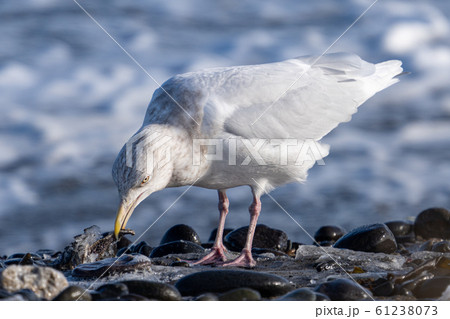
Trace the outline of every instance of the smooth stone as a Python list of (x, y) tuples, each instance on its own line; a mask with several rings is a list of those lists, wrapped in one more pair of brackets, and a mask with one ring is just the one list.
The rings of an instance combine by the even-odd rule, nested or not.
[(417, 249), (420, 251), (431, 251), (434, 244), (440, 241), (440, 240), (436, 238), (431, 238), (433, 239), (428, 240), (421, 244), (419, 248)]
[(111, 284), (106, 284), (101, 286), (96, 289), (95, 293), (92, 294), (93, 299), (96, 300), (108, 300), (118, 298), (129, 294), (129, 291), (128, 286), (122, 283), (109, 283)]
[(334, 245), (335, 241), (321, 241), (319, 242), (314, 242), (313, 245), (324, 247), (332, 247)]
[(167, 243), (181, 240), (186, 241), (192, 242), (199, 245), (201, 244), (200, 238), (199, 237), (195, 230), (191, 227), (187, 225), (183, 224), (179, 224), (172, 227), (168, 230), (166, 232), (163, 236), (160, 242), (160, 246)]
[(11, 295), (13, 294), (8, 291), (4, 289), (1, 289), (0, 287), (0, 299), (9, 298), (7, 297), (13, 296)]
[(316, 232), (314, 236), (315, 241), (318, 242), (334, 242), (336, 241), (343, 236), (346, 232), (342, 227), (330, 225), (328, 226), (323, 226), (319, 228)]
[(150, 281), (140, 280), (129, 280), (120, 282), (127, 286), (130, 293), (140, 295), (150, 299), (165, 301), (176, 301), (181, 300), (181, 295), (177, 288), (172, 285), (163, 283)]
[(419, 236), (425, 239), (433, 238), (450, 239), (450, 213), (447, 209), (443, 208), (431, 208), (421, 212), (417, 217), (414, 224), (414, 229), (416, 236)]
[(132, 253), (138, 253), (141, 248), (141, 247), (145, 246), (149, 246), (147, 242), (143, 241), (140, 241), (140, 242), (135, 245), (134, 245), (130, 247), (129, 248)]
[(23, 289), (16, 292), (15, 295), (21, 295), (25, 301), (40, 301), (43, 300), (39, 298), (32, 290), (28, 289)]
[(117, 300), (126, 301), (150, 301), (150, 299), (146, 298), (143, 296), (136, 294), (128, 294), (123, 296), (122, 296)]
[(142, 245), (139, 249), (138, 253), (139, 253), (145, 256), (149, 257), (153, 249), (151, 246), (147, 245)]
[(15, 265), (19, 265), (22, 259), (23, 258), (10, 258), (12, 259), (8, 259), (3, 262), (4, 265), (6, 266)]
[(264, 297), (272, 297), (282, 295), (293, 289), (288, 280), (279, 276), (271, 274), (252, 271), (236, 270), (211, 270), (194, 273), (186, 276), (177, 281), (175, 285), (183, 296), (197, 296), (201, 294), (209, 292), (214, 293), (222, 293), (234, 289), (247, 287), (258, 291)]
[(431, 279), (424, 281), (419, 285), (417, 285), (413, 291), (414, 296), (421, 299), (428, 299), (432, 298), (433, 299), (441, 297), (446, 289), (450, 286), (450, 276), (443, 276), (439, 277), (435, 277)]
[(394, 236), (387, 226), (384, 224), (373, 224), (359, 227), (354, 229), (342, 237), (334, 244), (334, 248), (348, 249), (356, 251), (370, 252), (394, 253), (397, 249), (397, 244)]
[[(262, 224), (256, 225), (255, 233), (253, 241), (253, 248), (265, 248), (272, 249), (280, 251), (286, 251), (288, 243), (287, 244), (288, 239), (287, 235), (283, 231), (275, 229), (270, 228)], [(241, 251), (244, 247), (246, 240), (248, 229), (248, 225), (235, 230), (226, 235), (224, 239), (224, 243), (227, 248), (233, 251)]]
[(19, 258), (21, 259), (27, 256), (27, 258), (30, 258), (34, 260), (39, 260), (43, 258), (39, 255), (34, 253), (16, 253), (11, 255), (6, 259), (14, 259)]
[[(210, 242), (214, 242), (216, 238), (217, 234), (217, 228), (215, 228), (210, 234), (208, 241)], [(224, 228), (223, 233), (223, 237), (224, 237), (235, 229), (231, 228)]]
[(188, 241), (179, 240), (179, 241), (170, 242), (159, 246), (153, 249), (150, 255), (150, 258), (162, 257), (167, 255), (174, 254), (197, 253), (204, 253), (204, 248), (199, 245), (192, 242)]
[(404, 221), (398, 220), (400, 221), (395, 220), (397, 221), (393, 221), (387, 222), (385, 223), (391, 231), (396, 238), (411, 235), (415, 234), (414, 233), (414, 223), (409, 221)]
[(330, 298), (326, 295), (322, 293), (316, 292), (315, 293), (316, 297), (316, 301), (330, 301)]
[(151, 262), (149, 258), (142, 255), (136, 254), (129, 255), (122, 255), (121, 257), (109, 258), (98, 261), (92, 263), (88, 263), (79, 265), (72, 271), (72, 275), (76, 277), (95, 277), (99, 278), (100, 277), (107, 276), (118, 273), (122, 273), (140, 270), (145, 270), (150, 268)]
[(130, 254), (132, 253), (131, 250), (128, 249), (128, 247), (124, 247), (120, 249), (119, 249), (116, 254), (117, 257), (119, 257), (125, 254)]
[(315, 289), (316, 292), (322, 293), (326, 295), (333, 301), (350, 301), (365, 300), (370, 299), (371, 295), (367, 290), (357, 283), (352, 280), (345, 278), (337, 279), (331, 281), (325, 282), (319, 285)]
[(434, 243), (432, 246), (431, 251), (438, 252), (446, 253), (450, 252), (450, 242), (448, 241), (439, 241), (441, 242)]
[(237, 288), (224, 293), (220, 295), (219, 296), (219, 301), (257, 301), (261, 300), (261, 294), (257, 291), (253, 289), (249, 288)]
[(276, 300), (283, 301), (315, 301), (317, 296), (315, 292), (308, 288), (301, 288), (294, 290), (283, 296)]
[(50, 300), (57, 296), (60, 292), (68, 286), (68, 283), (63, 273), (55, 269), (48, 267), (40, 267), (29, 265), (11, 265), (2, 271), (0, 277), (0, 286), (10, 292), (15, 292), (24, 289), (30, 289), (40, 298)]
[(85, 288), (80, 287), (73, 285), (75, 286), (70, 286), (65, 289), (56, 296), (53, 300), (54, 301), (90, 301), (93, 299), (92, 298), (91, 294), (87, 292)]
[(197, 301), (218, 301), (219, 299), (217, 295), (212, 293), (207, 293), (200, 295), (193, 300)]
[(381, 281), (380, 279), (380, 281), (372, 290), (373, 294), (376, 296), (391, 296), (394, 292), (395, 286), (393, 282), (389, 280), (384, 279)]

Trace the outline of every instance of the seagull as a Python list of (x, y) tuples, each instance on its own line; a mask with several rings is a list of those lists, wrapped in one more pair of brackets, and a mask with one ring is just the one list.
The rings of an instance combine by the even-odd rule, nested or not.
[[(113, 165), (112, 174), (120, 196), (120, 202), (115, 222), (114, 233), (117, 238), (124, 229), (135, 208), (152, 193), (169, 187), (192, 186), (218, 190), (219, 223), (215, 241), (210, 253), (192, 264), (210, 264), (251, 268), (257, 265), (251, 253), (255, 229), (261, 209), (261, 196), (279, 186), (293, 182), (305, 182), (308, 170), (329, 154), (329, 146), (319, 141), (340, 123), (349, 121), (359, 106), (376, 93), (397, 82), (402, 70), (401, 61), (395, 60), (372, 64), (351, 53), (333, 53), (320, 56), (305, 56), (268, 64), (213, 68), (173, 76), (155, 91), (146, 112), (143, 124), (121, 149)], [(233, 260), (227, 260), (226, 249), (223, 244), (223, 231), (230, 204), (225, 190), (240, 186), (250, 186), (253, 199), (249, 208), (250, 220), (245, 245), (239, 256)]]

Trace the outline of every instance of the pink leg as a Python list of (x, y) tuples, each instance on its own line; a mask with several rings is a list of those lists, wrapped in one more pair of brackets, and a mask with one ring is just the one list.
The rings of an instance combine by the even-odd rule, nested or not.
[(218, 190), (219, 200), (219, 206), (218, 204), (220, 214), (219, 225), (217, 231), (215, 242), (211, 250), (211, 252), (198, 261), (193, 263), (194, 266), (199, 264), (203, 265), (210, 264), (221, 264), (227, 260), (225, 253), (226, 250), (223, 244), (223, 232), (225, 224), (225, 220), (228, 213), (229, 201), (226, 195), (226, 190)]
[(255, 266), (257, 262), (253, 259), (251, 251), (253, 239), (257, 222), (261, 209), (261, 204), (259, 196), (253, 194), (253, 202), (249, 208), (250, 216), (250, 222), (245, 245), (240, 255), (234, 260), (230, 262), (224, 263), (223, 266), (236, 266), (240, 267), (251, 268)]

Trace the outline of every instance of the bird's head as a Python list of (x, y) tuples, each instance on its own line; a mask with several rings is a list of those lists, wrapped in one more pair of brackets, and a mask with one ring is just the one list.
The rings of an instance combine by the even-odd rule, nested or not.
[(164, 148), (159, 144), (154, 142), (142, 142), (150, 136), (145, 130), (139, 132), (130, 139), (123, 147), (119, 153), (113, 165), (112, 174), (120, 196), (120, 203), (116, 217), (114, 231), (116, 239), (122, 229), (124, 229), (135, 208), (145, 199), (154, 192), (165, 188), (168, 184), (171, 178), (172, 170), (170, 161), (162, 159), (161, 152)]

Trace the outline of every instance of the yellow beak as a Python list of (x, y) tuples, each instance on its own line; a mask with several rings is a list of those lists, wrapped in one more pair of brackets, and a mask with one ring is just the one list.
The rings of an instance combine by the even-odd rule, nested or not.
[(121, 230), (125, 228), (125, 227), (135, 208), (135, 202), (128, 206), (122, 202), (121, 201), (116, 217), (114, 231), (115, 238), (118, 239), (119, 234)]

